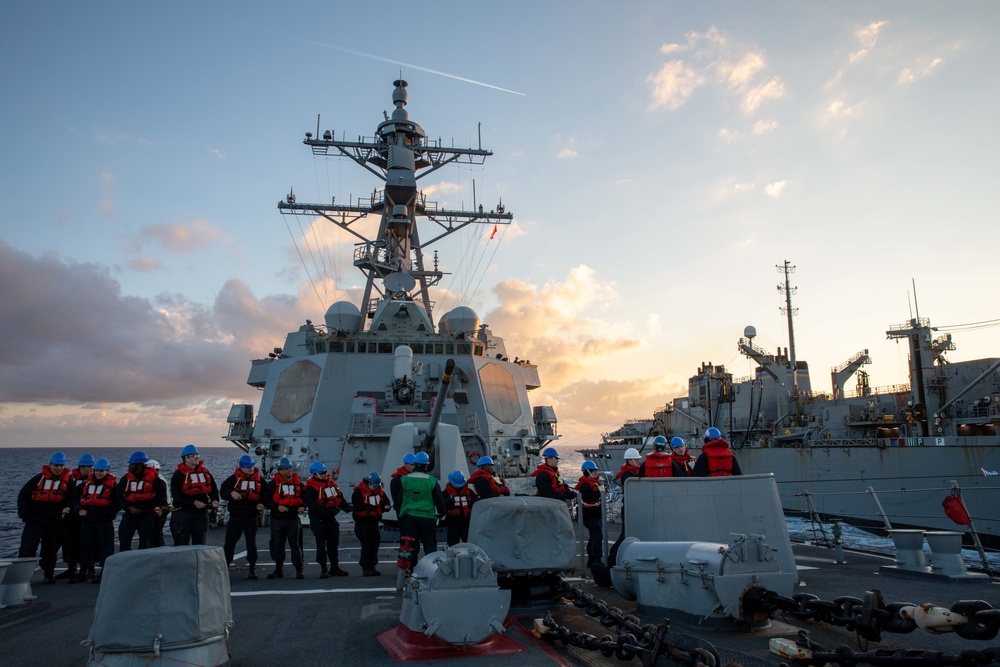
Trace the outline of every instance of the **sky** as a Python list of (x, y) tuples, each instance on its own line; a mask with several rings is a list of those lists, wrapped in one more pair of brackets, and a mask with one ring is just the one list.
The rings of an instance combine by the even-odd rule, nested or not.
[(332, 301), (357, 297), (363, 276), (351, 266), (352, 238), (308, 219), (282, 217), (275, 205), (293, 188), (299, 201), (350, 201), (369, 196), (379, 182), (352, 162), (314, 158), (300, 140), (318, 124), (342, 137), (371, 136), (391, 104), (392, 82), (401, 74), (409, 83), (409, 117), (451, 146), (484, 146), (495, 153), (483, 166), (444, 169), (419, 182), (429, 198), (450, 209), (502, 201), (515, 220), (490, 240), (490, 228), (467, 229), (435, 247), (447, 277), (436, 294), (438, 316), (458, 304), (471, 306), (514, 355), (539, 365), (542, 386), (531, 394), (532, 404), (555, 406), (563, 446), (587, 447), (627, 419), (645, 417), (685, 390), (700, 363), (724, 364), (739, 378), (753, 371), (736, 347), (746, 325), (756, 326), (756, 344), (771, 351), (789, 345), (776, 266), (792, 262), (797, 357), (809, 363), (814, 390), (830, 391), (829, 369), (868, 348), (873, 387), (906, 382), (907, 348), (884, 333), (917, 313), (956, 337), (952, 361), (1000, 356), (998, 328), (961, 326), (997, 320), (1000, 110), (1000, 4), (993, 2), (553, 2), (49, 2), (0, 4), (0, 447), (222, 445), (229, 405), (260, 400), (245, 383), (251, 359), (263, 357), (308, 318), (319, 322)]

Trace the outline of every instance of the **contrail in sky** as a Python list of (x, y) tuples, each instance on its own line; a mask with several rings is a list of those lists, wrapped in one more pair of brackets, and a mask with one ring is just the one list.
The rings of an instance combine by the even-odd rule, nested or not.
[(526, 95), (523, 93), (519, 92), (471, 79), (412, 64), (399, 61), (342, 47), (299, 38), (295, 38), (301, 41), (315, 45), (340, 51), (358, 56), (402, 66), (446, 77), (496, 90), (522, 96)]

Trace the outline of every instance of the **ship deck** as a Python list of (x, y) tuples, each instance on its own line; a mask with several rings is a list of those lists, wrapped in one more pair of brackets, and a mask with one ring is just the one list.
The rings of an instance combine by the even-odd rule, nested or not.
[[(264, 576), (274, 568), (266, 551), (267, 527), (258, 534), (261, 579), (252, 582), (246, 579), (246, 560), (240, 555), (231, 573), (233, 620), (229, 649), (234, 666), (282, 664), (292, 656), (297, 667), (332, 664), (382, 664), (394, 661), (377, 637), (396, 628), (402, 603), (401, 594), (395, 590), (395, 545), (384, 543), (380, 555), (382, 576), (363, 578), (357, 563), (359, 549), (349, 525), (342, 525), (341, 565), (351, 576), (319, 579), (319, 566), (313, 561), (306, 566), (306, 579), (286, 578), (268, 581)], [(37, 599), (30, 604), (0, 610), (0, 649), (5, 665), (79, 666), (87, 661), (87, 649), (81, 644), (88, 636), (99, 586), (88, 583), (44, 585), (37, 570), (32, 585)], [(807, 544), (792, 546), (800, 574), (800, 590), (830, 601), (840, 596), (863, 597), (867, 590), (879, 589), (887, 602), (931, 603), (947, 608), (960, 599), (980, 599), (996, 606), (1000, 600), (1000, 579), (963, 582), (880, 574), (878, 569), (893, 562), (884, 556), (847, 552), (845, 564), (836, 564), (832, 550)], [(881, 643), (864, 643), (848, 630), (809, 621), (778, 618), (768, 628), (751, 633), (708, 629), (671, 621), (668, 642), (708, 642), (717, 650), (723, 663), (737, 662), (743, 665), (779, 665), (783, 660), (768, 652), (768, 640), (773, 637), (795, 638), (801, 628), (809, 631), (813, 640), (829, 651), (843, 643), (856, 651), (892, 648), (937, 650), (950, 654), (1000, 645), (1000, 641), (968, 641), (952, 633), (934, 636), (918, 630), (908, 635), (884, 634)], [(507, 618), (506, 649), (517, 652), (483, 655), (457, 648), (428, 659), (414, 660), (415, 665), (461, 658), (456, 664), (492, 665), (592, 665), (621, 664), (616, 658), (540, 640), (531, 634), (532, 622), (550, 608), (559, 624), (600, 637), (611, 632), (563, 599), (552, 605), (513, 608)], [(634, 614), (636, 606), (585, 578), (579, 579), (586, 592)], [(314, 556), (311, 533), (305, 531), (306, 561)], [(224, 530), (212, 529), (209, 544), (221, 544)], [(665, 619), (640, 616), (643, 623), (659, 623)], [(672, 664), (665, 656), (657, 664)]]

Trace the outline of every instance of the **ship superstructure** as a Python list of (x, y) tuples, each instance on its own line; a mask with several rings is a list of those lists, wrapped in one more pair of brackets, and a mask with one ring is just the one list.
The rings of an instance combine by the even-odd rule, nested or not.
[[(427, 138), (422, 127), (408, 118), (406, 81), (396, 80), (392, 97), (394, 108), (378, 126), (374, 138), (337, 139), (330, 130), (317, 137), (308, 132), (304, 142), (316, 156), (346, 156), (382, 181), (369, 198), (346, 204), (305, 204), (290, 193), (278, 206), (283, 213), (323, 218), (358, 238), (353, 262), (367, 277), (360, 306), (341, 300), (328, 307), (322, 325), (307, 320), (266, 358), (253, 360), (247, 383), (263, 391), (256, 415), (251, 404), (233, 405), (229, 418), (230, 430), (226, 438), (244, 450), (258, 455), (267, 469), (283, 456), (300, 465), (319, 460), (337, 472), (345, 484), (354, 484), (370, 471), (392, 472), (401, 462), (386, 458), (392, 428), (412, 422), (420, 433), (436, 432), (437, 422), (457, 430), (463, 463), (473, 469), (480, 455), (492, 455), (502, 475), (520, 477), (534, 469), (537, 451), (558, 437), (555, 414), (550, 406), (530, 406), (527, 392), (540, 386), (538, 367), (508, 354), (503, 339), (495, 335), (470, 307), (459, 306), (441, 315), (436, 325), (430, 289), (442, 279), (436, 256), (431, 267), (425, 263), (424, 250), (437, 241), (471, 224), (508, 225), (513, 217), (501, 203), (491, 210), (457, 210), (442, 208), (429, 201), (417, 186), (419, 179), (451, 163), (481, 164), (493, 153), (481, 148), (452, 148)], [(369, 216), (379, 216), (377, 235), (367, 239), (353, 223)], [(440, 404), (436, 404), (448, 359), (455, 360), (454, 375)], [(435, 463), (430, 472), (441, 478), (450, 472)], [(433, 443), (418, 443), (413, 451), (426, 447), (435, 462)], [(425, 221), (426, 241), (419, 232), (418, 221)]]

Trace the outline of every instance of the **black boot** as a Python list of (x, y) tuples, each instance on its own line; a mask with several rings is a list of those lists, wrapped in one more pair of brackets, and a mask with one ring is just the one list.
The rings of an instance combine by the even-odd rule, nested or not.
[(348, 576), (348, 572), (340, 568), (338, 563), (332, 563), (330, 567), (330, 573), (335, 576)]
[(329, 577), (329, 572), (327, 567), (324, 563), (321, 566), (321, 572), (320, 577), (321, 579), (325, 579)]
[(272, 579), (283, 578), (283, 563), (277, 563), (274, 571), (267, 575), (267, 579)]
[(257, 580), (258, 578), (257, 572), (255, 564), (249, 565), (249, 570), (248, 579), (253, 580)]
[(57, 579), (75, 579), (78, 575), (77, 565), (69, 565), (66, 571), (59, 574), (59, 575), (53, 578)]
[(296, 568), (296, 579), (304, 579), (304, 576), (303, 569), (301, 566)]

